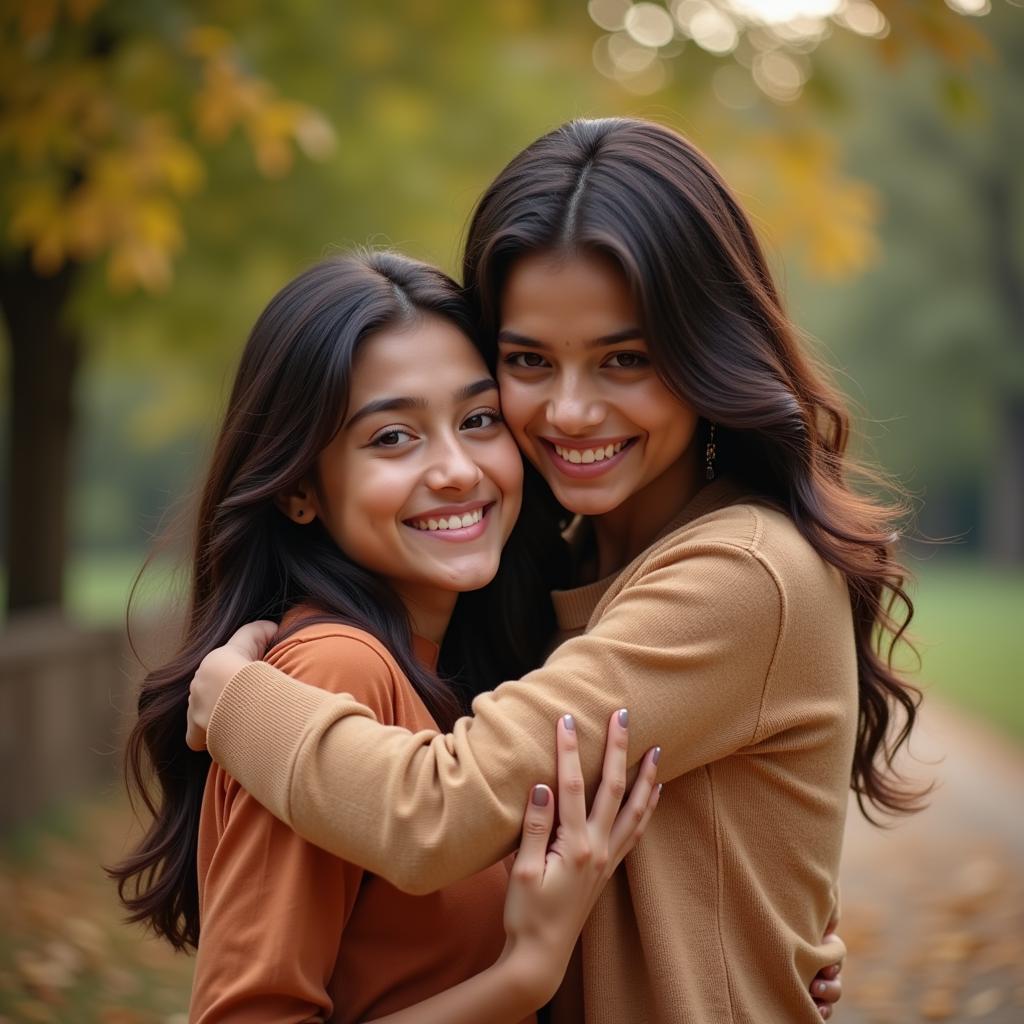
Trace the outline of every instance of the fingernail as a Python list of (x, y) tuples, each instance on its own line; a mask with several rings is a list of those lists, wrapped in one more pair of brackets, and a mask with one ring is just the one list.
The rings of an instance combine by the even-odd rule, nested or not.
[(618, 711), (618, 722), (622, 728), (627, 728), (628, 724), (628, 710), (624, 708)]
[(570, 714), (563, 715), (563, 723), (566, 730), (571, 732), (575, 730), (575, 722), (574, 717)]
[(655, 747), (652, 753), (652, 763), (656, 765), (658, 764), (661, 754), (661, 750), (660, 746)]
[(658, 783), (657, 787), (657, 791), (659, 795), (660, 796), (662, 792), (664, 783)]
[(533, 788), (532, 797), (532, 804), (542, 807), (547, 805), (549, 801), (550, 792), (546, 786), (542, 785), (537, 785)]

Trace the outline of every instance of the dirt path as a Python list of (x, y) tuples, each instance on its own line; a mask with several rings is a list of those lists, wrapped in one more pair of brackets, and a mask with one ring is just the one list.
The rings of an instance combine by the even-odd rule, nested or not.
[(925, 764), (913, 765), (914, 774), (934, 777), (939, 784), (928, 809), (887, 832), (872, 828), (851, 805), (844, 856), (842, 933), (851, 951), (844, 975), (846, 995), (834, 1020), (848, 1024), (911, 1024), (918, 1021), (986, 1021), (992, 1024), (1024, 1023), (1024, 751), (933, 699), (928, 699), (913, 750)]

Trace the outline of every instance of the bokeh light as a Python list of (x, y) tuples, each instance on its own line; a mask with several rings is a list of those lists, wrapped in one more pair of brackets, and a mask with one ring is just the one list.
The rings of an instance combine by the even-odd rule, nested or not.
[[(811, 54), (831, 33), (834, 26), (859, 36), (884, 39), (890, 32), (889, 20), (873, 0), (668, 0), (663, 4), (642, 0), (590, 0), (587, 7), (593, 22), (610, 33), (626, 33), (633, 45), (651, 51), (645, 54), (621, 42), (602, 41), (593, 51), (596, 68), (635, 93), (638, 86), (633, 77), (644, 75), (643, 93), (657, 80), (667, 81), (671, 60), (680, 53), (680, 43), (691, 39), (699, 48), (714, 57), (727, 59), (751, 72), (752, 80), (764, 97), (779, 103), (789, 103), (799, 97), (812, 71), (800, 55)], [(991, 0), (944, 0), (950, 9), (961, 15), (980, 17), (991, 12)], [(741, 74), (731, 73), (719, 78), (715, 93), (727, 105), (737, 102)], [(1007, 0), (1018, 6), (1022, 0)]]

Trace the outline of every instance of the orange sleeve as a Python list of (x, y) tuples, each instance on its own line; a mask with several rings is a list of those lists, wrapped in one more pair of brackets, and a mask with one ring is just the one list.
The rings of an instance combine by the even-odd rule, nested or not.
[[(204, 876), (200, 878), (201, 924), (189, 1019), (194, 1024), (325, 1021), (335, 1009), (328, 990), (346, 923), (356, 900), (363, 871), (305, 841), (263, 807), (220, 767), (212, 766), (204, 795), (203, 828), (216, 832), (208, 837), (214, 846)], [(336, 676), (344, 673), (348, 689), (354, 676), (363, 681), (364, 699), (383, 723), (392, 722), (394, 681), (390, 666), (372, 642), (354, 634), (311, 635), (309, 629), (282, 644), (269, 659), (284, 671), (299, 674), (304, 681), (334, 691)]]

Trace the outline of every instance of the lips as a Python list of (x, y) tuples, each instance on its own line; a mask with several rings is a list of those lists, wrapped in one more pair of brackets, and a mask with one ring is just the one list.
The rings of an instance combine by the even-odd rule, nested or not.
[(448, 506), (434, 509), (417, 516), (404, 520), (404, 525), (416, 531), (438, 539), (451, 540), (469, 540), (481, 535), (487, 527), (488, 514), (495, 502), (461, 506)]
[(600, 462), (610, 459), (621, 451), (627, 442), (621, 441), (600, 446), (584, 448), (566, 447), (557, 443), (552, 443), (557, 455), (567, 462), (574, 464), (590, 464), (596, 462)]
[(564, 475), (579, 479), (584, 479), (603, 475), (621, 461), (636, 441), (635, 437), (613, 439), (593, 439), (586, 442), (575, 441), (567, 444), (561, 440), (556, 441), (546, 438), (539, 439), (551, 462)]

